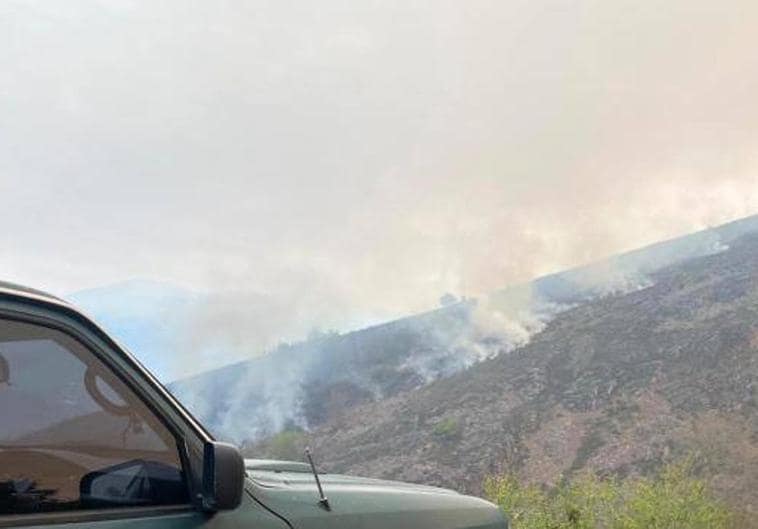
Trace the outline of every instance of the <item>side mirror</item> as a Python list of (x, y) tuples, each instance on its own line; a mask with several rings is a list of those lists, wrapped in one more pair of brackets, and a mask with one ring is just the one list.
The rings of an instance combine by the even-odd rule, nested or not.
[(233, 445), (217, 442), (207, 442), (204, 447), (203, 472), (202, 480), (203, 490), (203, 508), (209, 511), (228, 510), (234, 509), (240, 505), (244, 487), (245, 470), (244, 461), (238, 449)]

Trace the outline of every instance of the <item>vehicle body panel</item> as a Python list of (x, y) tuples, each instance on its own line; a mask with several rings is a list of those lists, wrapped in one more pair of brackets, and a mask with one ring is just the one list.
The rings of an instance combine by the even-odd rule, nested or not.
[[(334, 474), (320, 474), (321, 483), (329, 502), (329, 511), (321, 506), (313, 474), (304, 466), (300, 471), (284, 470), (262, 470), (253, 463), (247, 467), (254, 486), (254, 493), (262, 502), (288, 519), (295, 528), (314, 529), (342, 527), (347, 528), (376, 529), (391, 527), (397, 529), (422, 529), (503, 528), (505, 523), (501, 514), (495, 506), (481, 499), (462, 495), (450, 490), (420, 485)], [(289, 462), (282, 466), (299, 464)]]
[(0, 282), (0, 318), (18, 320), (54, 328), (69, 334), (84, 344), (124, 381), (169, 428), (179, 440), (193, 504), (184, 506), (80, 511), (41, 514), (0, 515), (0, 527), (51, 527), (111, 529), (157, 528), (161, 529), (249, 527), (259, 529), (319, 529), (323, 528), (338, 529), (502, 529), (508, 526), (499, 510), (486, 501), (439, 488), (325, 473), (321, 478), (330, 506), (329, 511), (320, 504), (314, 477), (305, 463), (274, 461), (248, 461), (242, 505), (233, 510), (213, 513), (202, 512), (198, 502), (204, 443), (214, 439), (192, 416), (140, 363), (87, 316), (64, 301), (39, 291)]
[(70, 515), (48, 515), (32, 518), (26, 515), (21, 515), (0, 521), (0, 527), (51, 528), (82, 529), (235, 529), (247, 527), (258, 529), (289, 529), (289, 525), (266, 509), (248, 495), (245, 495), (239, 509), (209, 514), (191, 508), (181, 509), (177, 512), (172, 513), (165, 509), (158, 511), (153, 515), (135, 516), (127, 510), (123, 513), (103, 513), (111, 519), (98, 519), (91, 517), (77, 521), (72, 519)]

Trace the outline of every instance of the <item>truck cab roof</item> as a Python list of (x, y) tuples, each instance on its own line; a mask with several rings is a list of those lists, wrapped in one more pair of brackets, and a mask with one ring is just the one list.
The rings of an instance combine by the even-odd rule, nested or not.
[(26, 297), (43, 298), (48, 301), (52, 301), (59, 304), (62, 303), (68, 304), (66, 301), (47, 292), (29, 287), (6, 281), (0, 280), (0, 290), (20, 297)]

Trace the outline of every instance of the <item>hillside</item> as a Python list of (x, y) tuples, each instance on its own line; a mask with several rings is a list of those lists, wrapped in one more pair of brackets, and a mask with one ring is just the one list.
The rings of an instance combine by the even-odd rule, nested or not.
[(662, 269), (687, 261), (719, 254), (745, 234), (758, 233), (758, 216), (749, 218), (612, 257), (602, 261), (499, 290), (480, 300), (465, 300), (436, 310), (346, 334), (324, 334), (301, 343), (283, 345), (267, 354), (173, 383), (170, 388), (219, 436), (239, 443), (260, 441), (288, 428), (311, 430), (337, 419), (357, 406), (392, 398), (461, 372), (481, 362), (524, 346), (551, 321), (568, 310), (597, 300), (601, 303), (625, 293), (632, 293), (653, 285)]
[(321, 424), (360, 404), (390, 397), (422, 386), (430, 381), (462, 370), (476, 362), (475, 352), (450, 346), (458, 341), (465, 341), (469, 334), (473, 303), (463, 302), (431, 312), (391, 322), (348, 334), (325, 334), (302, 343), (281, 346), (271, 353), (173, 383), (168, 387), (220, 436), (238, 442), (258, 440), (292, 427), (308, 428)]
[[(689, 259), (650, 273), (648, 287), (592, 299), (555, 315), (527, 344), (418, 389), (350, 409), (306, 435), (323, 465), (331, 470), (440, 485), (478, 493), (485, 475), (516, 469), (526, 479), (550, 484), (566, 474), (586, 469), (620, 473), (644, 473), (688, 453), (696, 454), (699, 469), (725, 498), (755, 512), (758, 503), (758, 234), (731, 239), (728, 250)], [(249, 449), (256, 454), (271, 447), (265, 443)]]

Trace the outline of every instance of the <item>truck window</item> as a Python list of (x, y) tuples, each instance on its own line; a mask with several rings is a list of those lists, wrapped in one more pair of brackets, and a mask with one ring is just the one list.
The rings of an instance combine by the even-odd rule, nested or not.
[(41, 326), (0, 319), (0, 515), (177, 504), (188, 503), (188, 497), (176, 439), (133, 392), (107, 369), (90, 350), (67, 334)]

